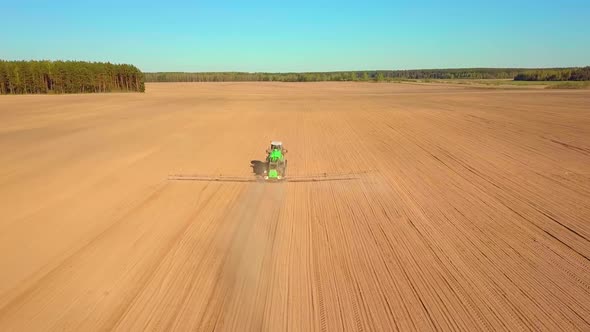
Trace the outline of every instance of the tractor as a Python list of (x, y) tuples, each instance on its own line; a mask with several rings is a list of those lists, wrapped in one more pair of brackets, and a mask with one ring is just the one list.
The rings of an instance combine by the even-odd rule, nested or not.
[(265, 172), (264, 180), (282, 180), (285, 176), (287, 161), (285, 158), (285, 154), (288, 152), (283, 146), (282, 142), (278, 141), (271, 141), (270, 148), (266, 150), (267, 155), (266, 162), (267, 166)]

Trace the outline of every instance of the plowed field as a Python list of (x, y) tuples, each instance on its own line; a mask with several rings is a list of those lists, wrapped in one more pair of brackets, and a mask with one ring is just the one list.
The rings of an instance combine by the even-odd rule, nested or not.
[[(241, 331), (442, 330), (590, 330), (590, 91), (498, 90), (429, 85), (350, 83), (214, 83), (206, 84), (148, 84), (146, 94), (35, 96), (0, 97), (0, 331), (91, 330), (237, 330)], [(251, 160), (263, 160), (270, 139), (281, 139), (288, 150), (288, 176), (358, 173), (358, 179), (342, 181), (263, 183), (168, 181), (168, 173), (252, 177)]]

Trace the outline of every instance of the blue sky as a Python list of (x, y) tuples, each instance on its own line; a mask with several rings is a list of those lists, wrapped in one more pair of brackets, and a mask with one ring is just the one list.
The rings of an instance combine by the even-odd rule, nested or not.
[(543, 1), (516, 0), (508, 1), (343, 1), (299, 0), (284, 4), (280, 1), (100, 1), (56, 1), (0, 0), (0, 16), (4, 30), (0, 37), (0, 59), (34, 59), (106, 61), (134, 64), (144, 71), (315, 71), (473, 67), (545, 67), (590, 65), (590, 0)]

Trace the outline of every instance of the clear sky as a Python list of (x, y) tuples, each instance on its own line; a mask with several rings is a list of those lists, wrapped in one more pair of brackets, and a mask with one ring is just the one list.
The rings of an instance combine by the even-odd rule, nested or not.
[(0, 60), (35, 59), (105, 61), (134, 64), (144, 71), (311, 71), (483, 67), (546, 67), (590, 65), (590, 0), (431, 1), (331, 1), (311, 0), (285, 1), (138, 1), (132, 0), (60, 1), (0, 0), (0, 21), (4, 31), (0, 35)]

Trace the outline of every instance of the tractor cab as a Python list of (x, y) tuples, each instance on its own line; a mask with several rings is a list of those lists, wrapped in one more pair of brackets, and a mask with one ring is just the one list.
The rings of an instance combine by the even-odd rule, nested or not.
[(272, 152), (274, 150), (280, 150), (282, 153), (283, 149), (283, 146), (281, 141), (271, 141), (270, 148), (267, 152)]
[(266, 150), (268, 157), (266, 158), (270, 159), (274, 159), (278, 158), (279, 159), (283, 159), (284, 154), (288, 152), (287, 151), (286, 148), (285, 150), (281, 141), (271, 141), (270, 148)]

